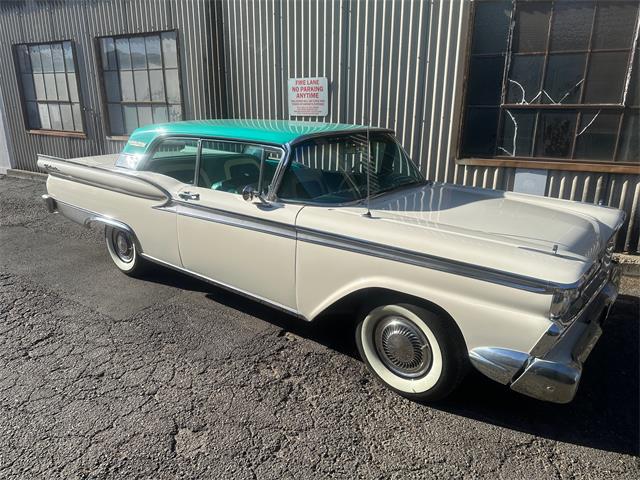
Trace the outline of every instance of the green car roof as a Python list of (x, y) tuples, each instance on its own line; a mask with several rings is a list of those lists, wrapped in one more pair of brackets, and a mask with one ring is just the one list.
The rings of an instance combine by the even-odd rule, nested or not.
[(196, 136), (208, 136), (229, 139), (243, 140), (249, 142), (283, 145), (305, 135), (355, 130), (354, 129), (366, 128), (360, 125), (348, 124), (279, 120), (250, 119), (218, 119), (214, 120), (198, 120), (149, 125), (137, 129), (132, 133), (124, 150), (127, 153), (143, 153), (148, 145), (160, 134)]

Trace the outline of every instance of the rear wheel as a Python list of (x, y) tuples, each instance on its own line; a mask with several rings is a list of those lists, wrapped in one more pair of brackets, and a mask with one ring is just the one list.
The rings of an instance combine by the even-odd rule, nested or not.
[(455, 389), (466, 373), (468, 366), (468, 359), (465, 344), (459, 331), (449, 318), (445, 318), (418, 306), (407, 304), (391, 304), (377, 307), (371, 310), (359, 324), (356, 330), (356, 341), (360, 354), (370, 371), (388, 388), (408, 398), (418, 401), (434, 401), (445, 397)]
[(131, 276), (136, 276), (142, 274), (146, 266), (146, 261), (140, 257), (133, 236), (125, 230), (109, 226), (105, 226), (105, 239), (109, 253), (113, 261), (120, 271)]

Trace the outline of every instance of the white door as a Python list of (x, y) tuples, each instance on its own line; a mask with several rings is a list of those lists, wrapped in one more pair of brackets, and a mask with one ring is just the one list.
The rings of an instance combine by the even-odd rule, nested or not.
[(297, 310), (295, 288), (295, 218), (301, 206), (280, 204), (264, 205), (257, 199), (246, 202), (240, 193), (247, 184), (257, 189), (260, 176), (261, 156), (265, 156), (263, 179), (264, 186), (270, 182), (281, 152), (234, 143), (202, 140), (197, 186), (186, 186), (181, 190), (177, 204), (177, 222), (178, 240), (183, 267), (221, 284), (276, 304), (290, 310)]

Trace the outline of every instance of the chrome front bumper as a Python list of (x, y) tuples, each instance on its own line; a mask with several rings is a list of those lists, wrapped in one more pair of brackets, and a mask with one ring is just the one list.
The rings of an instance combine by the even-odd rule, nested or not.
[(574, 398), (582, 375), (582, 366), (594, 347), (602, 333), (602, 327), (617, 296), (620, 273), (619, 267), (614, 265), (604, 286), (574, 322), (562, 332), (551, 329), (549, 335), (558, 337), (552, 339), (552, 346), (545, 352), (524, 353), (501, 348), (483, 347), (473, 349), (470, 353), (470, 360), (479, 371), (496, 381), (510, 386), (513, 390), (537, 399), (558, 403), (568, 403)]

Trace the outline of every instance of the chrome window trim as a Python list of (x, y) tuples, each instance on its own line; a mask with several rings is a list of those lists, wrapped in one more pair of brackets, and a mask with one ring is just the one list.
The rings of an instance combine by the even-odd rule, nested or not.
[[(196, 135), (164, 133), (159, 134), (148, 144), (147, 149), (142, 156), (139, 164), (144, 164), (155, 151), (159, 142), (168, 139), (181, 139), (198, 140), (198, 150), (196, 162), (196, 176), (193, 187), (196, 188), (205, 188), (197, 186), (197, 174), (199, 170), (200, 158), (202, 146), (202, 142), (207, 141), (212, 141), (245, 145), (272, 149), (280, 151), (280, 156), (278, 165), (267, 194), (267, 200), (273, 200), (272, 193), (273, 189), (273, 185), (277, 178), (282, 164), (287, 155), (286, 145), (268, 142), (261, 143), (249, 141), (244, 141), (241, 139), (231, 139), (223, 137)], [(143, 170), (135, 170), (138, 171), (145, 171)], [(190, 184), (183, 184), (188, 186)]]
[[(303, 135), (284, 145), (286, 156), (276, 172), (272, 183), (273, 191), (270, 189), (267, 199), (271, 201), (278, 201), (286, 204), (318, 206), (332, 207), (341, 206), (354, 206), (364, 203), (365, 199), (354, 200), (347, 202), (325, 203), (300, 200), (281, 199), (278, 194), (284, 174), (291, 162), (291, 156), (293, 148), (299, 144), (309, 140), (335, 135), (347, 136), (355, 134), (378, 133), (387, 134), (400, 149), (407, 159), (416, 169), (418, 173), (422, 174), (411, 158), (395, 136), (394, 130), (378, 127), (370, 128), (356, 128), (349, 130), (340, 130)], [(370, 197), (373, 198), (390, 192), (383, 192)], [(425, 185), (430, 183), (425, 177), (424, 179)]]

